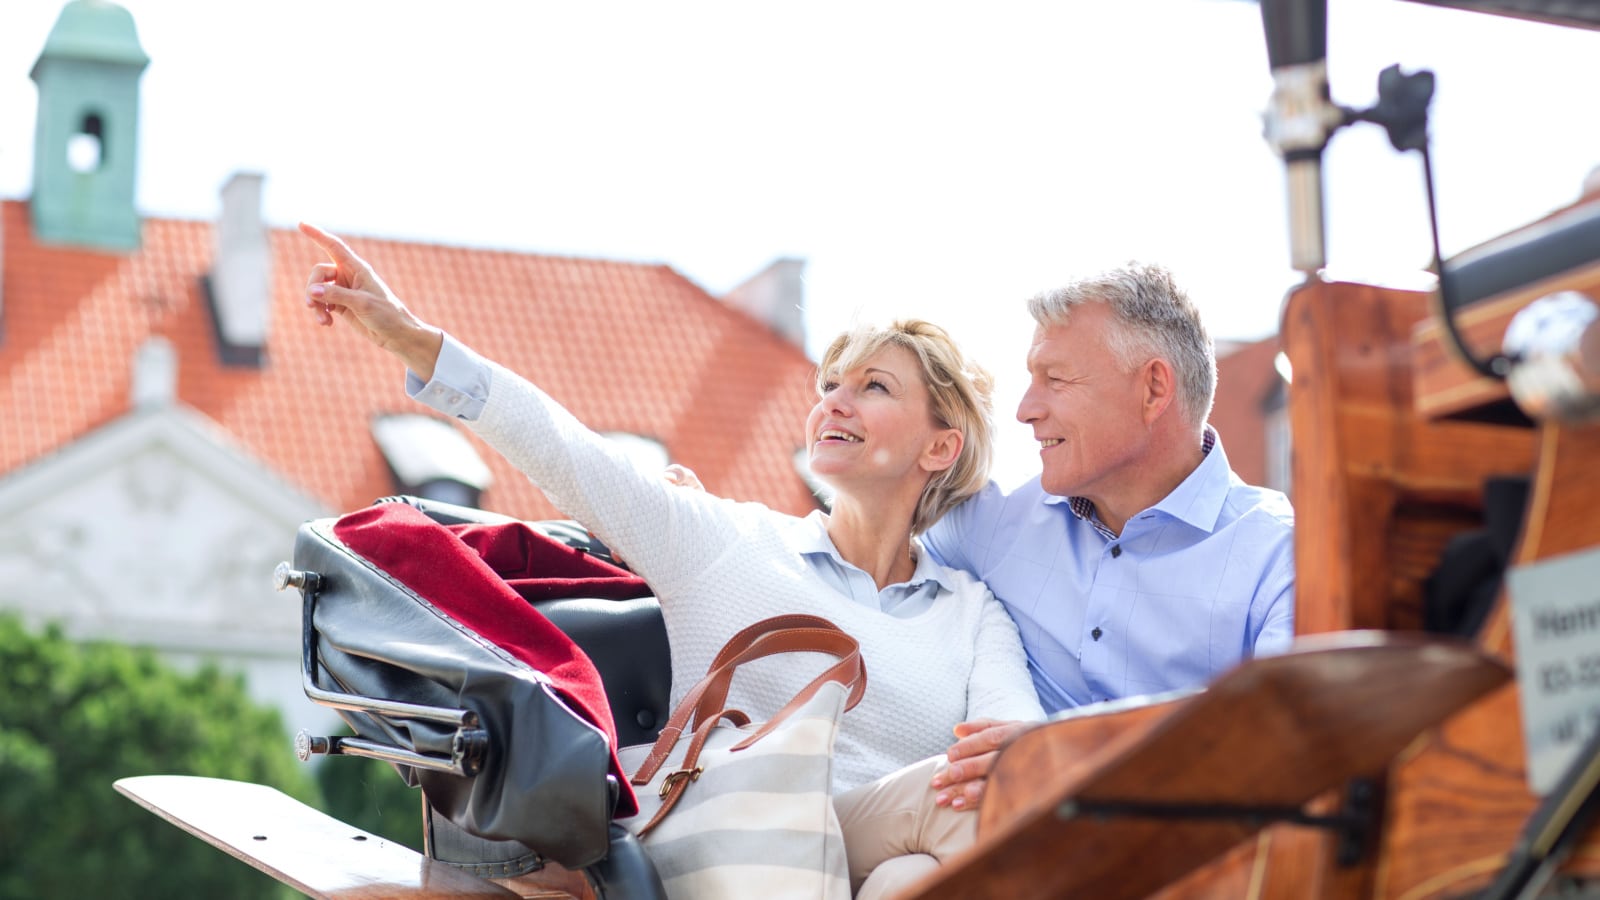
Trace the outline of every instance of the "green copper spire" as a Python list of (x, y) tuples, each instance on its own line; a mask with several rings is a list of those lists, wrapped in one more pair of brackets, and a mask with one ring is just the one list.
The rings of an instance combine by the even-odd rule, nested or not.
[(31, 207), (35, 232), (40, 240), (109, 249), (134, 249), (140, 244), (140, 222), (134, 206), (139, 102), (139, 79), (149, 60), (139, 43), (132, 16), (125, 9), (106, 0), (71, 0), (62, 10), (31, 73), (39, 94)]

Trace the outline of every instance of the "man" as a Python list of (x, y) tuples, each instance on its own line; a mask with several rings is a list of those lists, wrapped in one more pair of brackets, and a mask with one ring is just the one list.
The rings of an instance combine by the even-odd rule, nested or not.
[[(1286, 497), (1278, 492), (1247, 485), (1231, 472), (1218, 435), (1207, 423), (1217, 379), (1213, 347), (1196, 308), (1163, 267), (1132, 265), (1040, 295), (1028, 302), (1037, 325), (1027, 362), (1031, 380), (1016, 413), (1040, 442), (1041, 474), (1011, 492), (991, 484), (926, 531), (922, 542), (937, 560), (982, 578), (1017, 621), (1038, 695), (1047, 713), (1113, 699), (1201, 686), (1247, 657), (1285, 650), (1294, 632), (1293, 514)], [(949, 769), (934, 779), (938, 804), (969, 810), (981, 802), (983, 782), (998, 748), (1029, 724), (980, 721), (958, 726)]]
[[(1283, 651), (1294, 635), (1293, 513), (1283, 493), (1247, 485), (1231, 471), (1218, 434), (1207, 424), (1217, 379), (1213, 345), (1195, 306), (1162, 266), (1132, 265), (1031, 298), (1028, 305), (1037, 325), (1027, 362), (1031, 380), (1016, 413), (1040, 442), (1041, 475), (1007, 492), (992, 484), (935, 523), (920, 539), (935, 560), (981, 577), (1006, 607), (1019, 629), (1034, 684), (1046, 713), (1112, 700), (1201, 686), (1248, 657)], [(959, 810), (977, 808), (995, 753), (1030, 724), (984, 720), (958, 725), (948, 768), (933, 779), (937, 804)], [(692, 472), (668, 472), (672, 480), (698, 487)]]

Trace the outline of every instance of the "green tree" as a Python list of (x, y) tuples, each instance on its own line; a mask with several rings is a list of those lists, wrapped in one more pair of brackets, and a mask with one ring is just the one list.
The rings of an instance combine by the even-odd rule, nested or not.
[(258, 898), (298, 896), (267, 876), (155, 817), (112, 789), (116, 778), (149, 774), (194, 774), (268, 784), (305, 801), (315, 800), (317, 790), (289, 749), (289, 740), (276, 711), (254, 703), (245, 692), (242, 678), (208, 666), (186, 676), (163, 664), (151, 652), (102, 643), (79, 644), (66, 640), (56, 627), (32, 634), (13, 616), (0, 618), (0, 842), (0, 898), (96, 897), (101, 898), (201, 897)]

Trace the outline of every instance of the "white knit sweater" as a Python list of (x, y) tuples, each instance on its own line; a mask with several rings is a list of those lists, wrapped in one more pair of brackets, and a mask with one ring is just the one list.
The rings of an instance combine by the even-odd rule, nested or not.
[[(469, 426), (529, 476), (559, 509), (587, 525), (651, 585), (661, 605), (671, 648), (673, 704), (705, 674), (714, 655), (735, 632), (761, 619), (785, 613), (808, 613), (828, 618), (859, 641), (867, 673), (867, 689), (861, 703), (843, 717), (836, 745), (835, 791), (847, 790), (948, 748), (955, 723), (974, 718), (1042, 719), (1015, 624), (982, 583), (951, 569), (947, 581), (958, 586), (915, 617), (898, 618), (849, 599), (819, 579), (785, 536), (814, 525), (754, 503), (740, 503), (667, 484), (660, 472), (640, 471), (612, 442), (589, 430), (534, 385), (494, 364), (485, 410)], [(732, 684), (728, 703), (760, 721), (774, 713), (828, 662), (820, 654), (784, 654), (741, 666)]]

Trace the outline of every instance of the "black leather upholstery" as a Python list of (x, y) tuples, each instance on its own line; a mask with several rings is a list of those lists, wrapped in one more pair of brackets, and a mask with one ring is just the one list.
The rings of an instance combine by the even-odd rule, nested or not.
[[(577, 597), (535, 602), (533, 606), (570, 637), (588, 655), (602, 676), (621, 746), (653, 742), (670, 714), (669, 703), (671, 665), (670, 650), (658, 603), (652, 598), (609, 600)], [(517, 521), (500, 514), (407, 495), (384, 498), (376, 502), (402, 502), (415, 507), (442, 524), (499, 524)], [(575, 522), (568, 520), (525, 522), (539, 532), (614, 565), (627, 568), (611, 554), (609, 548)]]
[[(669, 715), (670, 652), (659, 606), (655, 599), (611, 600), (576, 597), (535, 602), (534, 606), (589, 655), (602, 677), (619, 741), (623, 746), (654, 741)], [(483, 877), (511, 877), (533, 871), (544, 865), (541, 855), (520, 842), (485, 839), (462, 829), (425, 801), (425, 831), (429, 856)], [(622, 826), (609, 824), (609, 847), (603, 859), (584, 868), (598, 900), (661, 900), (666, 896), (657, 872), (639, 842)], [(478, 509), (410, 496), (396, 496), (378, 502), (406, 502), (442, 524), (500, 524), (516, 520)], [(526, 522), (541, 533), (619, 566), (606, 546), (573, 521)]]
[(432, 806), (473, 833), (522, 841), (570, 868), (589, 865), (607, 853), (607, 826), (615, 810), (616, 786), (606, 780), (612, 756), (603, 731), (575, 713), (549, 680), (481, 637), (440, 615), (436, 609), (347, 549), (333, 534), (331, 520), (303, 524), (296, 539), (295, 567), (321, 576), (313, 612), (316, 687), (360, 698), (359, 705), (340, 704), (340, 714), (360, 738), (443, 760), (451, 759), (463, 733), (460, 723), (384, 713), (378, 701), (396, 701), (444, 710), (465, 708), (477, 719), (473, 728), (485, 738), (472, 775), (406, 765), (396, 767), (409, 784), (422, 788)]
[(535, 602), (534, 606), (586, 652), (601, 674), (621, 747), (654, 741), (669, 716), (670, 652), (658, 602), (653, 598), (622, 600), (574, 598)]
[(655, 866), (636, 837), (620, 825), (614, 823), (610, 824), (611, 851), (605, 859), (586, 870), (598, 900), (665, 900), (666, 892)]

